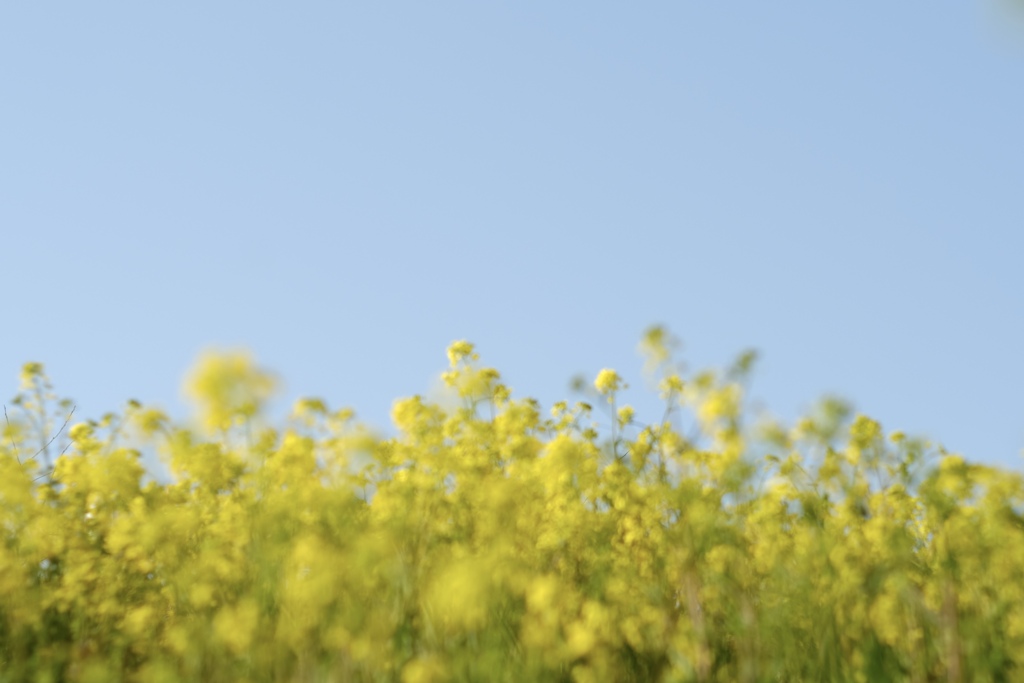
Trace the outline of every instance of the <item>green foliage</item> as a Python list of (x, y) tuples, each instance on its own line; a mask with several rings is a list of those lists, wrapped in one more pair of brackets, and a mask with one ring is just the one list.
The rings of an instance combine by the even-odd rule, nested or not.
[[(666, 408), (658, 422), (645, 423), (619, 399), (623, 377), (603, 369), (592, 384), (597, 404), (561, 402), (545, 417), (534, 400), (514, 398), (496, 370), (481, 365), (471, 343), (453, 343), (444, 379), (459, 400), (449, 409), (417, 396), (394, 403), (396, 437), (382, 438), (317, 398), (300, 400), (284, 425), (269, 427), (261, 410), (275, 382), (246, 356), (207, 356), (188, 380), (201, 412), (195, 429), (132, 401), (121, 414), (62, 428), (71, 406), (55, 402), (41, 365), (27, 365), (0, 446), (0, 681), (777, 681), (1004, 681), (1024, 678), (1024, 482), (1018, 474), (973, 464), (882, 427), (832, 398), (794, 426), (749, 420), (742, 385), (755, 357), (744, 353), (728, 371), (688, 374), (674, 361), (675, 340), (657, 327), (641, 343)], [(140, 452), (158, 451), (174, 475), (169, 483), (146, 482)], [(609, 411), (605, 429), (593, 414)]]

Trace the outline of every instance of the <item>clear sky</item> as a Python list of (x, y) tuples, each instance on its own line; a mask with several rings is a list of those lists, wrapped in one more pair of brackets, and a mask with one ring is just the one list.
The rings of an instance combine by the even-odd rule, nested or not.
[(286, 382), (282, 400), (317, 394), (384, 427), (393, 398), (429, 391), (444, 368), (446, 345), (467, 337), (519, 394), (550, 402), (568, 396), (569, 378), (611, 366), (642, 388), (636, 344), (647, 325), (662, 322), (683, 339), (689, 366), (723, 365), (748, 346), (762, 352), (752, 392), (782, 417), (793, 418), (825, 393), (840, 394), (890, 428), (931, 437), (974, 459), (1019, 468), (1024, 441), (1024, 23), (990, 2), (539, 2), (8, 2), (0, 10), (0, 379), (3, 397), (13, 396), (22, 362), (40, 360), (83, 417), (96, 417), (133, 397), (182, 414), (181, 380), (202, 348), (246, 347)]

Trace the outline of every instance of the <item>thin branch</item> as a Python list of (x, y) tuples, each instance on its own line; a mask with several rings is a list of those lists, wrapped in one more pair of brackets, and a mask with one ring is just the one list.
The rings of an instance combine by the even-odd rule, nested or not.
[(61, 427), (47, 443), (29, 459), (33, 459), (40, 454), (47, 450), (50, 446), (67, 426), (77, 407), (78, 406), (74, 406)]
[(11, 429), (10, 423), (7, 412), (6, 403), (4, 406), (4, 414), (8, 429), (10, 433), (11, 442), (14, 449), (17, 461), (20, 466), (22, 464), (20, 460), (20, 454), (16, 443), (14, 439), (13, 431)]

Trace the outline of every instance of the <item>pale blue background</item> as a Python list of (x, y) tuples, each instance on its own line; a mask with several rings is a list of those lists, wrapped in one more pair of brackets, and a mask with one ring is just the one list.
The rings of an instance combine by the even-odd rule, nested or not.
[(684, 338), (689, 365), (723, 364), (748, 345), (763, 352), (753, 393), (790, 419), (824, 393), (837, 392), (890, 428), (930, 435), (972, 458), (1017, 467), (1024, 444), (1024, 142), (1024, 24), (991, 2), (547, 2), (19, 2), (0, 7), (0, 374), (5, 398), (15, 393), (23, 361), (44, 361), (62, 393), (76, 398), (80, 415), (96, 417), (132, 396), (181, 414), (180, 381), (200, 350), (210, 345), (247, 347), (286, 380), (285, 399), (317, 393), (385, 428), (392, 398), (430, 390), (452, 339), (470, 338), (518, 391), (549, 403), (567, 395), (570, 376), (612, 366), (642, 387), (636, 343), (647, 325), (662, 322)]

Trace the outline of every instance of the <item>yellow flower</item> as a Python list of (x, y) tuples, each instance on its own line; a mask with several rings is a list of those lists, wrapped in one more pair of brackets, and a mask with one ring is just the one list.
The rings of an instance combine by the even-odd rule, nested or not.
[(226, 430), (238, 421), (244, 421), (257, 415), (276, 387), (276, 382), (272, 376), (256, 367), (249, 353), (231, 353), (208, 353), (203, 355), (191, 373), (185, 387), (187, 394), (198, 402), (203, 410), (203, 417), (207, 426), (215, 430)]
[(619, 408), (617, 417), (620, 426), (625, 426), (631, 423), (635, 416), (635, 410), (630, 406), (624, 406)]
[(622, 388), (622, 381), (618, 373), (611, 369), (605, 368), (599, 372), (594, 382), (595, 389), (602, 395), (610, 395)]
[(42, 363), (34, 362), (24, 363), (21, 372), (21, 381), (23, 389), (30, 389), (36, 380), (40, 378), (45, 379), (44, 367)]
[(452, 343), (448, 348), (447, 353), (449, 361), (452, 367), (456, 366), (458, 362), (468, 357), (475, 361), (474, 345), (466, 340), (460, 340)]
[[(836, 441), (848, 413), (838, 403), (812, 414), (792, 436), (787, 425), (750, 426), (740, 385), (705, 371), (686, 381), (668, 373), (660, 389), (679, 410), (652, 424), (614, 398), (626, 386), (615, 370), (602, 369), (592, 386), (612, 403), (612, 445), (600, 435), (589, 404), (557, 402), (547, 420), (534, 400), (512, 400), (496, 369), (478, 367), (472, 344), (457, 341), (449, 350), (449, 381), (462, 395), (461, 406), (414, 397), (394, 403), (395, 436), (382, 438), (318, 399), (302, 399), (281, 428), (200, 434), (153, 409), (133, 404), (125, 414), (53, 429), (73, 441), (47, 478), (24, 435), (47, 425), (32, 420), (51, 392), (38, 365), (26, 368), (36, 406), (18, 402), (0, 443), (0, 627), (13, 645), (4, 651), (4, 672), (18, 680), (244, 680), (317, 678), (402, 681), (505, 680), (693, 680), (820, 679), (842, 671), (851, 681), (945, 678), (950, 661), (980, 679), (1012, 678), (1024, 665), (1024, 476), (947, 455), (928, 469), (923, 445), (885, 434), (875, 421), (858, 416), (844, 441)], [(274, 383), (244, 355), (206, 356), (188, 381), (209, 425), (218, 429), (256, 415)], [(142, 482), (147, 446), (163, 455), (175, 480)], [(662, 372), (669, 373), (664, 333), (654, 330), (646, 341)], [(991, 641), (1001, 643), (999, 658), (989, 657)], [(805, 643), (814, 641), (817, 657), (807, 659)]]
[(437, 656), (427, 655), (415, 658), (403, 667), (401, 677), (402, 683), (437, 683), (448, 679), (447, 669)]

